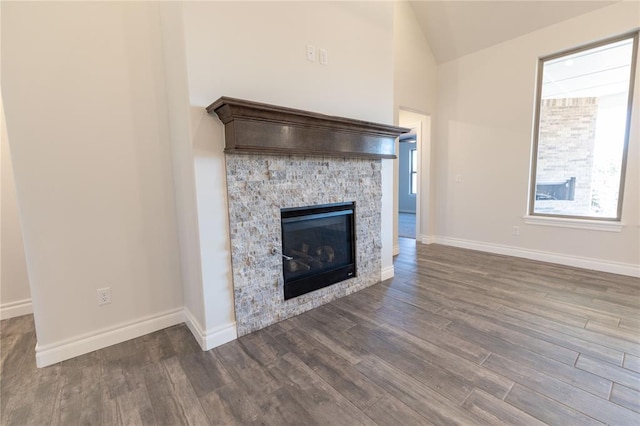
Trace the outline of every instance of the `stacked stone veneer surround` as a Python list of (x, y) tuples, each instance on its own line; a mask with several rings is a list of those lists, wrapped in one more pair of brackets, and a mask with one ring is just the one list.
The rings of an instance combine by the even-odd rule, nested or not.
[[(382, 205), (381, 160), (372, 159), (232, 154), (226, 153), (226, 167), (229, 211), (231, 254), (237, 333), (241, 336), (301, 313), (379, 282), (381, 270), (381, 211)], [(356, 202), (356, 257), (357, 277), (284, 301), (281, 249), (281, 209), (352, 201)]]

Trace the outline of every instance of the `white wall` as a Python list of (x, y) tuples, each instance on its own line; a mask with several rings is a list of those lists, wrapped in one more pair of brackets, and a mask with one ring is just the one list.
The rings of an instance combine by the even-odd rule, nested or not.
[[(391, 124), (392, 116), (392, 4), (349, 2), (227, 2), (185, 3), (184, 10), (191, 105), (207, 106), (222, 95), (254, 100), (324, 113)], [(326, 66), (306, 61), (306, 44), (327, 49), (330, 62)]]
[[(392, 30), (393, 8), (392, 3), (314, 2), (210, 2), (184, 4), (184, 20), (194, 158), (207, 332), (222, 328), (234, 320), (233, 305), (233, 288), (231, 280), (224, 156), (223, 128), (217, 117), (206, 114), (203, 108), (223, 96), (233, 97), (388, 124), (393, 122)], [(392, 200), (391, 164), (383, 165), (384, 192), (383, 207), (383, 268), (392, 268)], [(327, 49), (329, 61), (327, 66), (306, 61), (306, 44)]]
[[(436, 231), (440, 242), (620, 272), (640, 273), (639, 204), (639, 163), (640, 83), (636, 86), (622, 222), (627, 226), (619, 233), (523, 224), (523, 217), (527, 211), (529, 169), (537, 58), (632, 30), (640, 25), (640, 2), (622, 2), (598, 10), (440, 65), (438, 71), (438, 113), (436, 125), (437, 213)], [(520, 226), (520, 236), (512, 236), (512, 226)], [(455, 183), (455, 175), (462, 175), (463, 182)]]
[[(2, 2), (2, 92), (13, 160), (38, 341), (37, 354), (40, 366), (181, 321), (183, 303), (167, 109), (158, 5), (153, 3), (46, 3)], [(97, 307), (96, 288), (111, 287), (112, 304)]]
[(10, 155), (8, 136), (6, 130), (2, 100), (0, 98), (0, 135), (1, 185), (0, 192), (1, 196), (0, 207), (0, 319), (4, 319), (31, 313), (32, 311), (31, 301), (22, 234), (20, 227), (12, 163)]
[[(435, 116), (436, 111), (437, 87), (437, 65), (431, 49), (415, 17), (413, 9), (410, 3), (406, 1), (394, 2), (394, 114), (395, 122), (401, 125), (418, 121), (422, 122), (423, 133), (423, 142), (428, 142), (420, 154), (420, 162), (425, 165), (429, 164), (432, 157), (431, 148), (431, 126), (425, 116)], [(421, 225), (423, 236), (416, 236), (421, 240), (428, 240), (431, 233), (434, 211), (434, 199), (432, 198), (433, 176), (432, 170), (427, 172), (425, 166), (425, 173), (421, 176), (420, 195), (420, 204), (417, 208), (420, 214), (418, 221)], [(398, 248), (398, 219), (396, 214), (394, 220), (394, 246)], [(396, 160), (395, 165), (394, 188), (398, 189), (398, 169)], [(398, 200), (396, 192), (394, 199), (394, 212), (398, 212)], [(402, 116), (403, 112), (406, 116), (404, 120)]]
[(207, 350), (217, 344), (221, 344), (236, 337), (235, 330), (231, 330), (231, 336), (213, 336), (213, 340), (207, 333), (205, 303), (203, 281), (203, 266), (208, 265), (202, 262), (196, 193), (194, 160), (194, 149), (192, 145), (191, 118), (190, 110), (182, 6), (179, 2), (164, 2), (159, 5), (163, 45), (164, 66), (167, 85), (167, 94), (174, 188), (176, 195), (176, 209), (180, 248), (185, 321), (203, 349)]

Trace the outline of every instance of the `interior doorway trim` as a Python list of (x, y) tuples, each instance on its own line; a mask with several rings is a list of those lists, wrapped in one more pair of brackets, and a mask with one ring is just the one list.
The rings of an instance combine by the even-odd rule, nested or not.
[[(399, 123), (405, 127), (410, 128), (416, 132), (416, 149), (418, 154), (417, 175), (416, 212), (416, 241), (423, 244), (429, 244), (433, 242), (431, 226), (431, 182), (430, 177), (432, 169), (431, 160), (431, 116), (417, 111), (401, 107), (399, 110)], [(399, 251), (397, 227), (398, 215), (398, 209), (396, 204), (394, 215), (394, 219), (396, 226), (395, 238), (393, 250), (393, 254), (397, 255)], [(399, 191), (398, 186), (398, 179), (395, 183), (394, 191)]]

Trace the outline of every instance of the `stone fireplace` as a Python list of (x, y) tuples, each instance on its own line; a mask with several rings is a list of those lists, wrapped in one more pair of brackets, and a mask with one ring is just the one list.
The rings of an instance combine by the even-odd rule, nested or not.
[[(215, 112), (225, 124), (225, 150), (233, 284), (237, 333), (241, 336), (301, 313), (379, 282), (381, 274), (381, 213), (382, 205), (381, 158), (394, 158), (395, 137), (409, 129), (353, 120), (228, 98), (222, 98), (206, 109), (211, 113)], [(283, 216), (294, 209), (346, 204), (353, 205), (354, 267), (352, 277), (345, 276), (338, 280), (328, 276), (316, 279), (317, 287), (305, 293), (285, 298), (285, 274), (288, 269), (319, 267), (320, 263), (326, 262), (324, 270), (334, 270), (329, 263), (329, 252), (349, 250), (335, 243), (308, 243), (297, 241), (292, 253), (283, 252)]]

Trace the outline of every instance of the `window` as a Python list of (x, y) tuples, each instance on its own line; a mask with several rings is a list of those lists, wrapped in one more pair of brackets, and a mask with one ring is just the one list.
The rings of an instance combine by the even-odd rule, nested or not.
[(530, 215), (603, 220), (620, 220), (631, 111), (631, 99), (637, 52), (638, 33), (587, 46), (568, 52), (540, 59), (539, 68), (529, 211)]
[(417, 149), (410, 149), (410, 168), (409, 166), (410, 173), (410, 194), (414, 196), (417, 192)]

